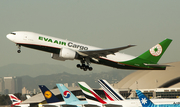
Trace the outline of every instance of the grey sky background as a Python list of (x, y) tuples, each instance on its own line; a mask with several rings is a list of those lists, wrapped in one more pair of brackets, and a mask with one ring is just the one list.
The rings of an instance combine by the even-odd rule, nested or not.
[[(161, 59), (159, 63), (166, 63), (180, 61), (180, 15), (180, 0), (111, 0), (18, 0), (14, 1), (6, 0), (0, 0), (0, 50), (0, 67), (10, 64), (14, 63), (21, 64), (38, 64), (43, 63), (54, 64), (58, 64), (74, 68), (79, 61), (66, 61), (64, 62), (51, 59), (50, 54), (48, 53), (26, 48), (22, 47), (22, 51), (19, 55), (17, 52), (17, 48), (14, 43), (13, 43), (6, 38), (7, 34), (13, 31), (30, 31), (47, 35), (69, 40), (94, 46), (104, 48), (112, 48), (126, 45), (131, 44), (137, 45), (137, 46), (121, 51), (124, 53), (129, 54), (134, 56), (138, 56), (166, 38), (174, 39), (173, 41)], [(96, 69), (112, 69), (112, 68), (91, 64)]]

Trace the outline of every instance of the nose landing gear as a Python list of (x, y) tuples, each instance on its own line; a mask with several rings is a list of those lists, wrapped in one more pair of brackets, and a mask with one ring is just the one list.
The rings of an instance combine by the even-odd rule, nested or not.
[(21, 53), (21, 45), (17, 44), (18, 48), (17, 53)]

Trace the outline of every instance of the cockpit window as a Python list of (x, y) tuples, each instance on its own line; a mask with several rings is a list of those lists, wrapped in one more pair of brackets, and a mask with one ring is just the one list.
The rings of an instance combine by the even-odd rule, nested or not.
[(11, 34), (15, 35), (17, 34), (12, 32)]

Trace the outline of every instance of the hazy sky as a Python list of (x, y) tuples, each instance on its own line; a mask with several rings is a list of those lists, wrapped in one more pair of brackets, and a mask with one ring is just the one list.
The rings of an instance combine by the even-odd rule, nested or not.
[[(66, 61), (64, 62), (51, 59), (50, 54), (48, 53), (26, 48), (22, 47), (22, 51), (19, 55), (17, 52), (17, 48), (14, 43), (13, 43), (6, 38), (7, 34), (13, 31), (30, 31), (47, 35), (82, 43), (99, 47), (104, 48), (112, 48), (126, 45), (131, 44), (138, 45), (121, 52), (132, 55), (137, 56), (141, 54), (156, 44), (160, 42), (166, 38), (170, 38), (174, 40), (161, 59), (159, 63), (166, 63), (171, 62), (180, 61), (180, 1), (178, 0), (16, 0), (12, 1), (8, 0), (1, 0), (0, 5), (0, 50), (0, 67), (10, 64), (14, 63), (23, 64), (37, 64), (41, 63), (58, 64), (71, 67), (75, 67), (79, 61)], [(98, 65), (97, 68), (102, 66)]]

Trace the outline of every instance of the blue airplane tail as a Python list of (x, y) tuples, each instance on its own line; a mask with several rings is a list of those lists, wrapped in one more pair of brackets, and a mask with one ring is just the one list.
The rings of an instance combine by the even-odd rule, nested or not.
[(70, 90), (66, 88), (63, 84), (59, 83), (60, 84), (56, 84), (64, 100), (67, 104), (69, 103), (80, 102), (80, 101)]
[(136, 90), (136, 92), (138, 96), (142, 106), (145, 107), (153, 107), (154, 106), (153, 102), (150, 101), (140, 90)]
[(39, 85), (39, 87), (41, 90), (45, 98), (47, 103), (51, 103), (60, 102), (60, 101), (48, 88), (44, 85)]

